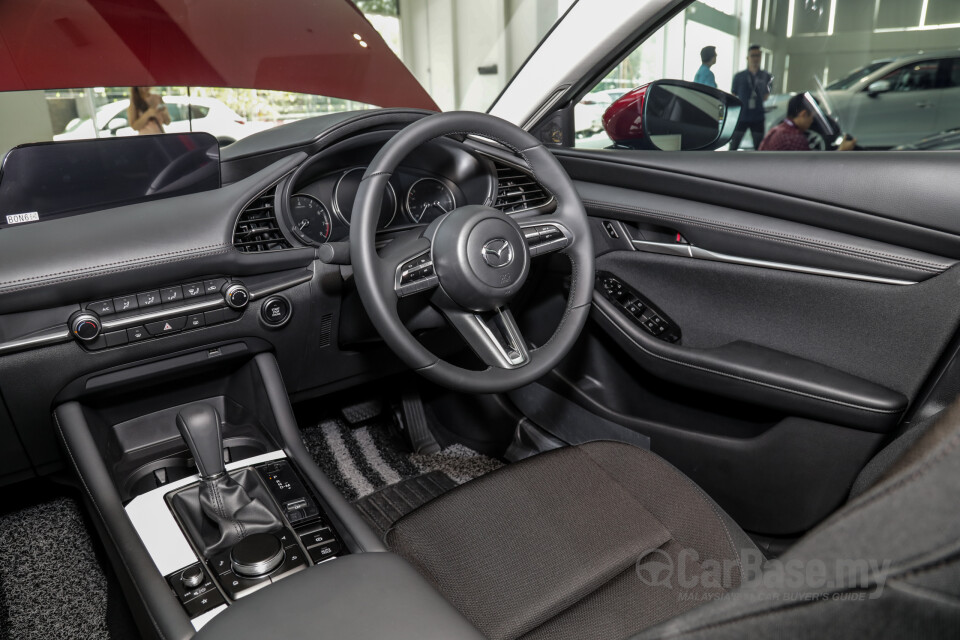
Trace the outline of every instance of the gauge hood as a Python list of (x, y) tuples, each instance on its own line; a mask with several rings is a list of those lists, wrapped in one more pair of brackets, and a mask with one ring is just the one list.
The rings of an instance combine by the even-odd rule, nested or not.
[(0, 91), (106, 86), (209, 86), (265, 89), (317, 94), (387, 107), (410, 107), (437, 110), (437, 105), (359, 11), (349, 0), (204, 0), (200, 3), (187, 0), (11, 0), (0, 3)]

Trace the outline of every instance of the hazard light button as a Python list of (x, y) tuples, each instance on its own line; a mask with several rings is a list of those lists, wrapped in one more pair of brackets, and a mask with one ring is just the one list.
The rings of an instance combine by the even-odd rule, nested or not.
[(151, 336), (155, 336), (178, 332), (185, 327), (187, 318), (183, 316), (164, 319), (156, 322), (148, 323), (144, 326)]

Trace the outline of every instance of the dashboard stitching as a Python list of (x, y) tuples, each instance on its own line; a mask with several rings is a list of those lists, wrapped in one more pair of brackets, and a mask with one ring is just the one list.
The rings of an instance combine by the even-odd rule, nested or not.
[[(194, 249), (158, 254), (148, 257), (115, 262), (86, 268), (69, 270), (27, 278), (23, 278), (0, 283), (0, 293), (10, 293), (48, 285), (68, 282), (90, 277), (124, 272), (146, 266), (168, 264), (198, 257), (223, 254), (227, 252), (230, 245), (210, 245), (206, 247), (201, 247)], [(71, 277), (54, 278), (58, 275), (76, 273)], [(177, 256), (166, 260), (154, 260), (165, 256)], [(11, 287), (6, 286), (33, 281), (28, 284)], [(219, 248), (215, 251), (200, 251), (206, 248)], [(125, 265), (119, 268), (105, 269), (115, 265)]]
[(864, 259), (884, 264), (935, 273), (941, 273), (947, 268), (939, 265), (919, 259), (866, 251), (859, 248), (825, 242), (801, 236), (782, 234), (740, 225), (721, 224), (686, 215), (644, 208), (633, 207), (589, 200), (583, 200), (586, 206), (605, 210), (633, 213), (670, 220), (679, 220), (697, 226), (746, 235), (807, 248), (811, 248), (850, 257)]

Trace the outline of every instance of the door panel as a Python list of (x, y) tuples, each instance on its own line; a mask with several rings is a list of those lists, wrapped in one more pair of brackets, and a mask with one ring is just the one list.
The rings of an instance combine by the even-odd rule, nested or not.
[[(945, 153), (897, 163), (904, 154), (884, 154), (885, 163), (871, 154), (826, 154), (739, 154), (734, 161), (722, 154), (556, 151), (574, 181), (594, 224), (598, 274), (614, 277), (680, 331), (678, 342), (659, 338), (632, 317), (626, 303), (614, 296), (595, 294), (593, 318), (579, 347), (546, 384), (573, 403), (649, 437), (651, 447), (697, 481), (750, 532), (789, 536), (810, 528), (843, 502), (857, 473), (877, 449), (894, 434), (931, 377), (960, 326), (960, 224), (942, 194), (959, 188), (942, 180), (957, 158)], [(941, 191), (932, 195), (925, 185), (938, 175)]]

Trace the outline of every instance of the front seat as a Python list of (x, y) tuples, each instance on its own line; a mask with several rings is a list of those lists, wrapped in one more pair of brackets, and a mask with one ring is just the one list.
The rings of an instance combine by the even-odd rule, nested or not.
[[(409, 561), (488, 638), (618, 639), (642, 632), (641, 638), (846, 637), (957, 637), (960, 622), (960, 405), (955, 404), (881, 472), (869, 469), (876, 481), (776, 560), (766, 562), (745, 533), (689, 479), (657, 455), (623, 443), (597, 442), (549, 452), (504, 468), (454, 490), (405, 516), (385, 535), (388, 546)], [(877, 459), (889, 461), (896, 442)]]

